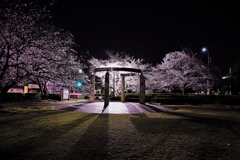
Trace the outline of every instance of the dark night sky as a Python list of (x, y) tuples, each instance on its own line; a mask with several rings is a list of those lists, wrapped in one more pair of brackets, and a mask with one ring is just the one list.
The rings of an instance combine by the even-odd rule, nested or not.
[(181, 51), (181, 47), (187, 47), (192, 49), (196, 53), (201, 54), (203, 60), (207, 61), (207, 54), (201, 52), (201, 47), (207, 47), (212, 58), (212, 63), (222, 69), (222, 73), (225, 74), (228, 72), (228, 68), (238, 61), (240, 53), (239, 48), (240, 40), (239, 21), (240, 12), (238, 2), (224, 1), (195, 1), (177, 1), (170, 0), (154, 2), (155, 1), (139, 0), (140, 1), (132, 0), (127, 1), (107, 0), (102, 1), (84, 0), (58, 0), (52, 8), (53, 14), (53, 24), (70, 32), (74, 35), (78, 44), (80, 44), (79, 52), (84, 52), (89, 51), (90, 55), (99, 58), (105, 58), (105, 50), (113, 50), (117, 52), (124, 52), (137, 58), (144, 59), (146, 63), (160, 63), (165, 54), (175, 51)]

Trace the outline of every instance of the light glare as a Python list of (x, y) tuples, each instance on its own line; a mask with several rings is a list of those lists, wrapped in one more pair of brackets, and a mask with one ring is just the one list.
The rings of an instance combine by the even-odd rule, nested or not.
[(202, 48), (202, 52), (206, 52), (208, 50), (205, 48), (206, 47)]

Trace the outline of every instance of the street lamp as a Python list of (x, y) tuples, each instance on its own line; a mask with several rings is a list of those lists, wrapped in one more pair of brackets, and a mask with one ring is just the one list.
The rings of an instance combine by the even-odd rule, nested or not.
[(202, 52), (207, 52), (208, 56), (208, 69), (211, 61), (211, 57), (209, 55), (209, 50), (205, 47), (203, 47), (202, 50)]
[[(209, 70), (210, 63), (211, 61), (211, 57), (209, 55), (209, 50), (205, 47), (203, 47), (202, 50), (202, 52), (207, 52), (208, 56), (207, 54), (208, 58), (208, 61), (207, 59), (208, 63), (207, 62), (208, 65), (208, 72)], [(210, 95), (210, 89), (209, 85), (209, 81), (207, 78), (207, 95)]]

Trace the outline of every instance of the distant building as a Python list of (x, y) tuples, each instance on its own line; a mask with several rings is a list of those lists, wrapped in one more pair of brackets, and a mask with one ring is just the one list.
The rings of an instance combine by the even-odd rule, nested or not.
[(7, 93), (23, 93), (21, 94), (30, 93), (39, 93), (40, 90), (39, 85), (35, 84), (29, 84), (26, 86), (19, 87), (21, 86), (19, 86), (10, 88)]
[(23, 95), (24, 91), (23, 87), (12, 87), (14, 88), (10, 88), (8, 91), (8, 93), (22, 93)]

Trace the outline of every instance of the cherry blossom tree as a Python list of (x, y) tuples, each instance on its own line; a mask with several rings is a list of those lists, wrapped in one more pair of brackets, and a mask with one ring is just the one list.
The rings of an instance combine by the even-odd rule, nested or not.
[(153, 70), (154, 73), (158, 73), (153, 78), (153, 88), (160, 90), (172, 91), (176, 87), (182, 91), (183, 94), (186, 89), (192, 89), (196, 91), (199, 90), (205, 90), (207, 86), (207, 79), (211, 79), (211, 75), (208, 70), (208, 69), (201, 60), (197, 59), (195, 54), (185, 52), (184, 50), (180, 52), (178, 51), (169, 53), (165, 55), (161, 64), (157, 64), (155, 68)]
[[(76, 81), (83, 80), (83, 76), (79, 72), (80, 67), (81, 69), (81, 65), (77, 60), (76, 51), (72, 49), (75, 45), (74, 38), (70, 33), (61, 31), (56, 31), (54, 30), (50, 32), (47, 32), (46, 37), (44, 37), (36, 44), (41, 44), (47, 42), (47, 43), (40, 47), (40, 49), (33, 47), (33, 51), (29, 55), (32, 60), (29, 64), (31, 69), (31, 80), (36, 82), (39, 84), (42, 94), (45, 95), (46, 88), (46, 82), (50, 81), (57, 85), (61, 85), (69, 88), (76, 85)], [(52, 39), (48, 40), (50, 36)]]
[[(125, 53), (115, 53), (112, 51), (106, 51), (106, 55), (109, 57), (105, 60), (93, 58), (88, 61), (91, 65), (92, 72), (94, 68), (109, 67), (133, 68), (140, 69), (142, 72), (147, 81), (148, 81), (149, 71), (152, 65), (148, 64), (143, 64), (143, 59), (136, 59), (132, 57)], [(114, 72), (110, 72), (110, 85), (114, 92), (120, 93), (121, 89), (121, 85), (122, 81), (121, 76), (120, 74), (124, 73), (128, 73), (130, 72), (116, 71), (112, 71)], [(126, 90), (139, 91), (139, 77), (137, 76), (129, 76), (125, 78), (126, 84)], [(103, 85), (104, 83), (104, 77), (106, 72), (97, 72), (96, 75), (97, 76), (101, 78)], [(112, 85), (116, 84), (115, 85), (115, 86)]]
[(2, 90), (2, 94), (14, 85), (23, 85), (28, 79), (38, 83), (43, 95), (44, 92), (47, 81), (48, 81), (65, 86), (72, 86), (76, 85), (76, 81), (86, 81), (83, 75), (78, 73), (79, 69), (81, 69), (81, 65), (77, 59), (77, 52), (73, 49), (78, 45), (74, 42), (74, 38), (72, 34), (56, 27), (50, 23), (51, 14), (47, 7), (51, 4), (40, 7), (34, 2), (28, 1), (25, 3), (21, 3), (21, 1), (11, 3), (5, 0), (0, 9), (0, 42), (1, 46), (0, 51), (0, 78)]
[(161, 69), (161, 65), (159, 64), (155, 65), (157, 66), (152, 67), (152, 71), (151, 69), (149, 76), (150, 75), (149, 77), (150, 81), (149, 81), (147, 90), (150, 92), (157, 92), (166, 91), (170, 91), (169, 84), (169, 82), (171, 81), (167, 80), (172, 78), (166, 74), (165, 70)]

